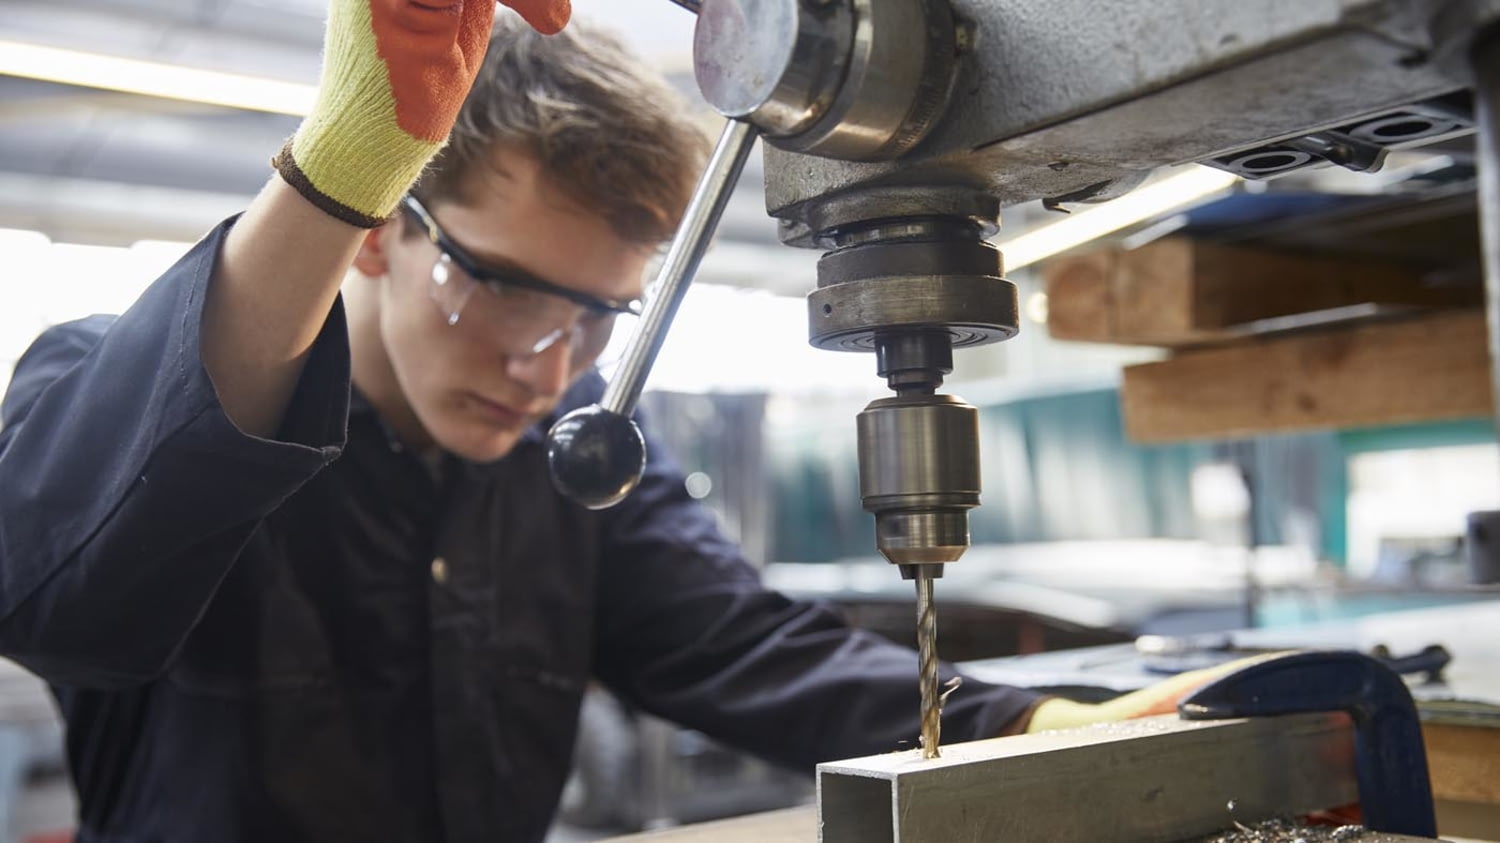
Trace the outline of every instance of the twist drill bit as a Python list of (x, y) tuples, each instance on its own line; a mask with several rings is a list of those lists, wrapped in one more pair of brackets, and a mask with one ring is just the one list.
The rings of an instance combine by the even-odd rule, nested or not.
[(920, 741), (924, 760), (939, 757), (941, 701), (938, 691), (939, 682), (936, 643), (936, 618), (932, 592), (932, 576), (920, 565), (915, 578), (917, 597), (917, 632), (919, 659), (920, 710)]

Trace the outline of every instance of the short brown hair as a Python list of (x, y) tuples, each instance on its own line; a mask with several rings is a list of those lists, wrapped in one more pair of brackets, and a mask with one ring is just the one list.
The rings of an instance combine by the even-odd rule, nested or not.
[(420, 200), (462, 200), (473, 167), (488, 166), (496, 145), (514, 145), (536, 156), (552, 185), (578, 205), (598, 212), (618, 235), (629, 241), (654, 244), (668, 239), (686, 207), (706, 152), (706, 139), (681, 98), (608, 32), (577, 19), (560, 34), (542, 37), (502, 8), (484, 62), (445, 147), (413, 189)]

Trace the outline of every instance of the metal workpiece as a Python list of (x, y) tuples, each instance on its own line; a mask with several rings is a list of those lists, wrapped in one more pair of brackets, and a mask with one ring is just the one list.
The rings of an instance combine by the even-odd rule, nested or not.
[(1278, 816), (1296, 815), (1350, 804), (1357, 799), (1349, 719), (1340, 713), (1299, 715), (1210, 722), (1186, 722), (1172, 715), (1082, 728), (947, 745), (939, 759), (923, 759), (919, 749), (818, 765), (817, 772), (818, 809), (822, 843), (914, 843), (918, 841), (1044, 840), (1065, 843), (1183, 840)]
[(862, 506), (875, 516), (877, 550), (891, 562), (903, 566), (935, 566), (959, 560), (969, 544), (967, 510), (979, 505), (981, 490), (979, 459), (978, 410), (953, 395), (920, 394), (876, 399), (857, 416), (857, 445)]
[(700, 89), (709, 103), (726, 116), (746, 120), (758, 126), (772, 143), (797, 152), (848, 160), (879, 161), (901, 156), (922, 140), (941, 114), (954, 82), (957, 46), (953, 20), (946, 0), (704, 0), (695, 32), (694, 67)]
[(570, 498), (591, 509), (607, 508), (621, 501), (638, 485), (646, 458), (644, 439), (631, 417), (667, 331), (708, 246), (758, 134), (748, 123), (728, 120), (674, 236), (654, 284), (655, 290), (599, 403), (574, 410), (555, 423), (548, 434), (548, 459), (555, 487)]
[[(992, 196), (1002, 206), (1030, 200), (1109, 191), (1108, 185), (1166, 165), (1223, 159), (1273, 143), (1305, 138), (1303, 166), (1321, 162), (1318, 147), (1357, 163), (1364, 153), (1319, 136), (1332, 128), (1356, 137), (1363, 122), (1461, 90), (1469, 80), (1433, 55), (1436, 22), (1455, 0), (1344, 0), (1324, 3), (1278, 0), (1249, 4), (1226, 0), (1156, 3), (1135, 0), (953, 0), (953, 11), (966, 33), (956, 87), (944, 115), (921, 144), (897, 162), (872, 163), (825, 160), (773, 148), (766, 149), (767, 208), (786, 222), (785, 237), (805, 237), (857, 210), (865, 219), (909, 214), (927, 191), (947, 197), (967, 189)], [(1396, 120), (1376, 140), (1393, 147), (1429, 136), (1417, 121)], [(1462, 21), (1491, 20), (1493, 0), (1468, 0)], [(1410, 123), (1410, 137), (1391, 128)]]

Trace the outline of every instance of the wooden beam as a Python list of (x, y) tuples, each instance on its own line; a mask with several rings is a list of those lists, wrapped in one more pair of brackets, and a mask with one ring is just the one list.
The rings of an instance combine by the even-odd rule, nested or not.
[(1495, 840), (1500, 829), (1500, 806), (1436, 798), (1434, 802), (1438, 831), (1444, 840), (1464, 840), (1468, 843), (1478, 843)]
[(1456, 311), (1244, 342), (1235, 345), (1184, 352), (1164, 361), (1125, 368), (1121, 394), (1127, 437), (1140, 442), (1163, 442), (1205, 438), (1236, 438), (1272, 432), (1379, 425), (1488, 416), (1492, 413), (1491, 380), (1484, 316), (1477, 311)]
[(1198, 242), (1185, 238), (1165, 238), (1134, 250), (1110, 249), (1050, 261), (1043, 269), (1048, 297), (1048, 331), (1057, 339), (1176, 347), (1220, 341), (1243, 336), (1243, 327), (1258, 320), (1365, 304), (1428, 307), (1447, 307), (1478, 303), (1478, 286), (1433, 286), (1424, 283), (1422, 270), (1412, 265), (1361, 258), (1316, 256)]
[(1468, 726), (1427, 722), (1422, 728), (1434, 796), (1438, 798), (1491, 805), (1500, 805), (1500, 726)]

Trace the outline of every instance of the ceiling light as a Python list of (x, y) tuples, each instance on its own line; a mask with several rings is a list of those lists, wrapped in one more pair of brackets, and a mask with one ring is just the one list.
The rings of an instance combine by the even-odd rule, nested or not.
[(1064, 218), (1023, 233), (1009, 240), (996, 242), (1004, 257), (1004, 266), (1007, 271), (1021, 268), (1138, 223), (1200, 201), (1214, 194), (1228, 189), (1239, 181), (1238, 177), (1225, 171), (1192, 164), (1186, 169), (1137, 189), (1117, 199), (1073, 213)]
[(67, 49), (0, 40), (0, 74), (29, 78), (64, 84), (242, 109), (301, 116), (311, 109), (316, 91), (312, 85), (98, 54)]

